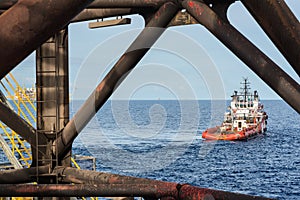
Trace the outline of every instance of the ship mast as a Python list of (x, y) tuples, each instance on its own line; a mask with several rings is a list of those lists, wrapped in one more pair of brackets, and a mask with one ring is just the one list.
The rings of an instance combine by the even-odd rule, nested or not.
[(244, 82), (242, 82), (240, 83), (244, 86), (241, 88), (242, 90), (241, 94), (244, 96), (244, 102), (248, 101), (247, 100), (247, 95), (249, 94), (249, 90), (251, 89), (249, 85), (250, 85), (250, 81), (249, 83), (247, 78), (244, 78)]

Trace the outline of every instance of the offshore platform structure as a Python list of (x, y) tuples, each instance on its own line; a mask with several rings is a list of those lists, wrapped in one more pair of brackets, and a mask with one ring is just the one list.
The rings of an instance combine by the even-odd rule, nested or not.
[[(0, 120), (31, 144), (32, 153), (32, 162), (29, 168), (0, 171), (0, 196), (39, 197), (69, 197), (80, 196), (141, 197), (153, 199), (267, 199), (263, 197), (258, 197), (197, 187), (185, 184), (166, 182), (72, 168), (70, 163), (72, 145), (73, 141), (93, 116), (97, 112), (110, 96), (124, 75), (134, 68), (165, 30), (170, 26), (199, 23), (207, 29), (241, 60), (294, 109), (300, 114), (300, 85), (229, 23), (226, 15), (228, 7), (236, 0), (81, 0), (1, 0), (0, 5), (0, 80), (4, 77), (25, 58), (36, 49), (36, 57), (37, 123), (35, 128), (26, 122), (1, 101), (0, 106)], [(68, 24), (81, 21), (126, 15), (139, 14), (144, 18), (146, 25), (144, 29), (96, 88), (73, 118), (69, 121), (69, 83), (68, 60)], [(283, 0), (240, 0), (252, 15), (299, 76), (300, 74), (300, 27), (299, 22)], [(107, 26), (128, 23), (129, 19), (116, 20), (99, 22), (90, 26)], [(95, 105), (93, 109), (88, 109), (91, 105)], [(155, 27), (160, 29), (151, 29)]]

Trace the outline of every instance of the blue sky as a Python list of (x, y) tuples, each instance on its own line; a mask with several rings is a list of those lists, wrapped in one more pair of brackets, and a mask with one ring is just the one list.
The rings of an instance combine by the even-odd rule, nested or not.
[[(148, 53), (114, 93), (112, 99), (216, 99), (229, 98), (233, 91), (239, 88), (242, 77), (248, 77), (251, 83), (251, 88), (258, 91), (263, 99), (276, 99), (281, 98), (272, 90), (232, 53), (200, 25), (188, 25), (190, 26), (170, 27), (155, 44), (153, 49)], [(70, 92), (73, 99), (85, 99), (105, 75), (138, 34), (144, 26), (143, 18), (135, 14), (130, 25), (89, 30), (87, 22), (76, 23), (69, 26), (70, 66)], [(228, 17), (233, 25), (299, 83), (300, 79), (297, 75), (245, 9), (240, 2), (236, 2), (229, 9)], [(23, 86), (30, 87), (35, 83), (35, 66), (34, 55), (31, 55), (12, 72)], [(300, 1), (288, 0), (286, 2), (299, 20), (300, 16)]]

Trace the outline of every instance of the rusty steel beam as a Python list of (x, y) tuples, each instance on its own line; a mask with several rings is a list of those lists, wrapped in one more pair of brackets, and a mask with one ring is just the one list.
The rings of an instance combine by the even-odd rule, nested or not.
[(6, 105), (2, 102), (0, 100), (0, 120), (10, 128), (25, 139), (28, 142), (32, 145), (36, 144), (35, 143), (36, 130), (22, 118), (18, 115)]
[(12, 185), (2, 184), (0, 188), (0, 197), (13, 196), (25, 197), (29, 196), (42, 197), (69, 197), (80, 196), (84, 197), (88, 196), (113, 197), (118, 197), (122, 196), (131, 197), (140, 197), (156, 199), (163, 198), (169, 198), (181, 200), (188, 200), (192, 199), (199, 200), (211, 200), (209, 199), (219, 200), (273, 200), (269, 198), (248, 195), (222, 191), (200, 188), (185, 184), (183, 185), (175, 183), (161, 182), (162, 183), (147, 184), (143, 183), (137, 184), (88, 184), (84, 184), (70, 185), (62, 184), (50, 185), (52, 184), (26, 185), (22, 184), (16, 185)]
[(36, 180), (36, 173), (43, 174), (49, 173), (49, 166), (41, 166), (37, 168), (35, 167), (21, 169), (7, 170), (0, 171), (0, 188), (2, 188), (2, 184), (15, 184), (28, 183), (35, 182)]
[(223, 191), (210, 189), (197, 187), (185, 184), (180, 187), (178, 196), (180, 197), (177, 199), (190, 200), (202, 199), (205, 200), (272, 200), (272, 198), (261, 197), (257, 196), (248, 195), (235, 193)]
[(252, 1), (244, 0), (241, 1), (273, 42), (291, 65), (300, 77), (300, 23), (292, 12), (286, 4), (284, 0), (267, 0), (263, 1), (259, 0), (250, 0)]
[[(80, 170), (75, 168), (67, 167), (59, 167), (54, 170), (54, 173), (58, 174), (62, 183), (88, 184), (89, 185), (101, 185), (103, 184), (109, 187), (112, 185), (125, 186), (129, 187), (133, 185), (137, 185), (141, 187), (149, 186), (149, 190), (156, 187), (161, 188), (169, 188), (169, 190), (173, 191), (168, 194), (175, 194), (175, 187), (177, 192), (174, 198), (181, 197), (178, 199), (202, 199), (197, 197), (209, 197), (210, 195), (216, 199), (229, 199), (233, 200), (238, 199), (250, 200), (255, 199), (260, 199), (262, 200), (267, 198), (241, 194), (223, 191), (204, 188), (197, 187), (186, 184), (182, 185), (172, 182), (167, 182), (148, 179), (107, 173), (103, 172), (99, 172), (86, 170)], [(167, 190), (159, 190), (155, 192), (158, 194), (163, 194), (160, 192)], [(118, 194), (121, 195), (126, 195), (124, 194)]]
[(173, 1), (174, 3), (174, 0), (95, 0), (87, 7), (90, 8), (125, 8), (144, 7), (154, 7), (158, 8), (168, 1)]
[(173, 3), (169, 2), (160, 7), (160, 8), (153, 16), (145, 28), (127, 50), (121, 57), (111, 70), (93, 92), (88, 98), (73, 118), (66, 126), (62, 131), (59, 138), (56, 140), (57, 150), (54, 154), (59, 154), (59, 157), (64, 156), (65, 150), (69, 147), (80, 132), (107, 100), (125, 77), (136, 65), (148, 51), (151, 47), (162, 34), (166, 27), (176, 14), (179, 9), (177, 5)]
[(74, 18), (71, 21), (71, 23), (84, 21), (88, 20), (105, 18), (110, 17), (126, 15), (132, 14), (136, 13), (130, 8), (110, 8), (106, 9), (102, 8), (104, 9), (85, 9)]
[(29, 197), (27, 196), (42, 197), (78, 197), (76, 196), (85, 197), (95, 196), (100, 197), (118, 197), (122, 196), (131, 197), (141, 197), (139, 196), (147, 197), (158, 198), (162, 197), (175, 196), (176, 192), (176, 188), (171, 188), (167, 185), (158, 185), (160, 186), (142, 184), (138, 185), (134, 184), (124, 185), (119, 184), (115, 185), (100, 184), (96, 185), (69, 185), (63, 184), (49, 185), (43, 185), (1, 185), (0, 190), (0, 197), (10, 196)]
[(238, 57), (266, 83), (280, 96), (293, 108), (300, 114), (300, 106), (299, 102), (300, 96), (300, 85), (287, 74), (262, 52), (246, 38), (231, 25), (223, 20), (212, 10), (205, 4), (197, 1), (189, 0), (185, 0), (182, 4), (187, 10), (198, 22), (204, 26), (214, 35), (229, 49)]
[(43, 0), (20, 0), (8, 10), (0, 16), (0, 25), (1, 23), (0, 36), (0, 79), (1, 79), (26, 57), (51, 36), (68, 24), (70, 20), (83, 10), (92, 0), (63, 0), (65, 1), (57, 0), (48, 0), (46, 4)]
[(53, 172), (60, 175), (60, 182), (65, 183), (87, 184), (138, 184), (142, 183), (146, 184), (155, 183), (161, 183), (161, 181), (151, 180), (152, 179), (139, 178), (128, 176), (126, 176), (115, 174), (86, 170), (82, 170), (70, 167), (56, 167)]

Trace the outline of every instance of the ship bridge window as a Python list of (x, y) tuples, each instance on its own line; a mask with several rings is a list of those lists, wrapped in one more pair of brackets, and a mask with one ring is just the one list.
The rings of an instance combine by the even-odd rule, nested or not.
[(242, 122), (238, 122), (238, 128), (241, 128), (242, 126)]

